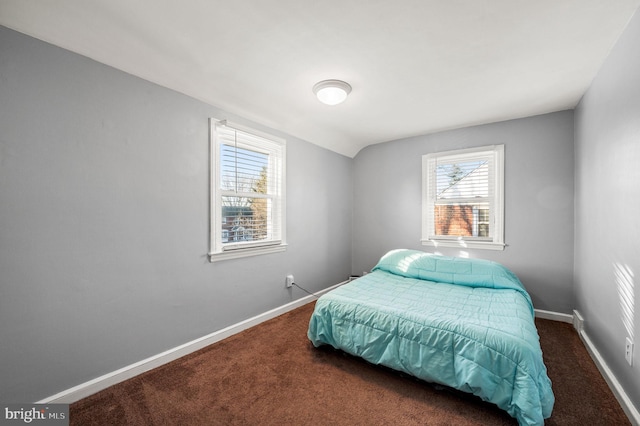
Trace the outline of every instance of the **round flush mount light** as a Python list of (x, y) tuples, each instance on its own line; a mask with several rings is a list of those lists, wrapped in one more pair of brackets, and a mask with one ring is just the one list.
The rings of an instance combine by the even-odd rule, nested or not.
[(341, 103), (346, 100), (347, 96), (352, 90), (351, 86), (346, 82), (339, 80), (324, 80), (314, 85), (313, 90), (320, 102), (329, 105), (336, 105)]

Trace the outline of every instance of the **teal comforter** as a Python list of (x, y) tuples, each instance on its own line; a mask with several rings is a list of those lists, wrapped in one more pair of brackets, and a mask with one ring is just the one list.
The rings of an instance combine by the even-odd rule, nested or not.
[(327, 344), (371, 362), (402, 371), (427, 381), (443, 384), (478, 396), (505, 410), (522, 425), (542, 425), (551, 414), (554, 397), (543, 360), (539, 339), (535, 326), (531, 299), (516, 276), (511, 271), (495, 262), (439, 256), (412, 250), (395, 250), (385, 255), (371, 272), (320, 297), (310, 320), (308, 336), (315, 347)]

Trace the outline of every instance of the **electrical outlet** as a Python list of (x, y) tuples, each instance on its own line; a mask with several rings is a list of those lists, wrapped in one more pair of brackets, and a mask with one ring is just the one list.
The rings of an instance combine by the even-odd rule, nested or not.
[(629, 337), (626, 338), (625, 347), (625, 358), (629, 365), (632, 365), (633, 347), (633, 343), (630, 339)]
[(290, 288), (293, 286), (294, 280), (294, 276), (292, 275), (287, 275), (286, 278), (286, 288)]

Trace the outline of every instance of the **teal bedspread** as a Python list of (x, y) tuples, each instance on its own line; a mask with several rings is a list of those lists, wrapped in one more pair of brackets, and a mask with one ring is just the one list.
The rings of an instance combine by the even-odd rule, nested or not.
[(535, 326), (531, 299), (516, 276), (505, 267), (490, 261), (439, 256), (412, 250), (395, 250), (385, 255), (371, 272), (320, 297), (310, 320), (308, 336), (315, 347), (327, 344), (371, 362), (404, 372), (427, 381), (443, 384), (478, 396), (505, 410), (522, 425), (542, 425), (551, 414), (554, 398)]

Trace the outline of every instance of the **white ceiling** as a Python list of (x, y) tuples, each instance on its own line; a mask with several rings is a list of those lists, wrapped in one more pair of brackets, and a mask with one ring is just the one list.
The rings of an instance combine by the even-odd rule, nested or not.
[[(351, 157), (366, 145), (437, 131), (556, 111), (575, 107), (638, 6), (640, 0), (246, 0), (231, 1), (211, 0), (0, 0), (0, 24), (78, 53), (140, 77), (191, 96), (233, 113)], [(354, 88), (346, 103), (330, 107), (317, 102), (312, 92), (313, 85), (323, 79), (342, 79)]]

